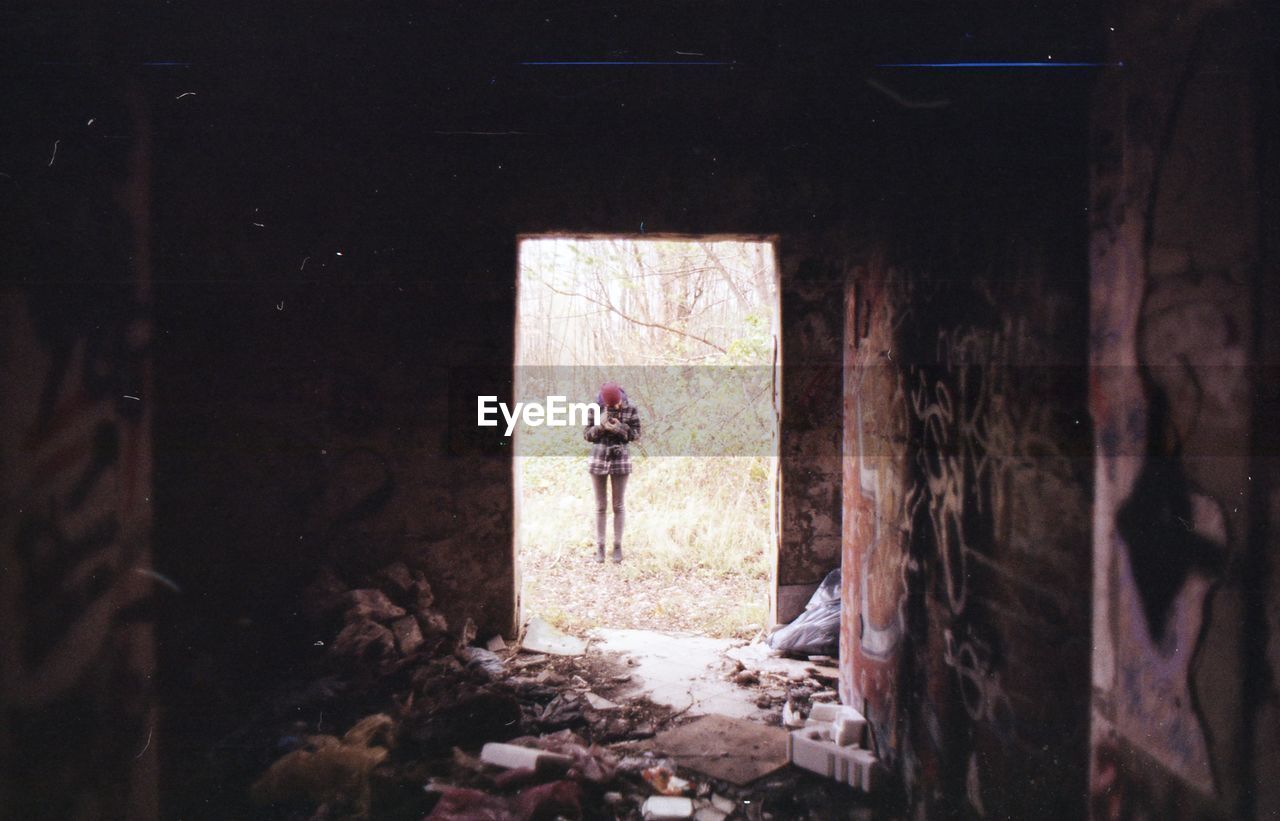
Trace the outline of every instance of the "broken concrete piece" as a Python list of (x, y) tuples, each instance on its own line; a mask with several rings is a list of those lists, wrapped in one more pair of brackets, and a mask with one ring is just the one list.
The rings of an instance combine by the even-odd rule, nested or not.
[(345, 617), (347, 621), (365, 618), (380, 622), (388, 622), (406, 615), (406, 611), (393, 603), (382, 590), (371, 588), (353, 590), (347, 593), (344, 599), (347, 606)]
[(619, 708), (617, 704), (592, 692), (587, 692), (584, 694), (588, 703), (593, 709), (600, 710), (611, 710)]
[(727, 816), (737, 809), (738, 803), (732, 799), (713, 793), (710, 799), (712, 805)]
[(422, 579), (414, 580), (409, 596), (410, 599), (416, 612), (421, 612), (431, 608), (434, 602), (434, 597), (433, 592), (428, 582)]
[(684, 797), (652, 796), (645, 801), (641, 809), (643, 817), (648, 821), (660, 821), (664, 819), (687, 819), (692, 817), (694, 810), (692, 800)]
[(839, 677), (839, 671), (837, 667), (825, 665), (813, 665), (808, 668), (809, 674), (815, 679), (824, 684), (831, 684), (837, 682)]
[(796, 681), (800, 681), (807, 677), (808, 671), (812, 665), (808, 662), (786, 658), (762, 642), (730, 649), (724, 653), (729, 658), (739, 662), (745, 669), (757, 672), (781, 675)]
[(375, 574), (374, 581), (381, 590), (389, 596), (397, 599), (404, 600), (409, 597), (414, 583), (414, 577), (403, 562), (397, 561), (381, 569)]
[(727, 813), (709, 804), (698, 807), (693, 816), (694, 821), (723, 821), (728, 817)]
[(416, 617), (422, 630), (425, 635), (436, 635), (443, 634), (448, 632), (448, 623), (443, 614), (427, 609), (422, 609), (417, 612)]
[(537, 749), (508, 744), (491, 742), (484, 745), (479, 759), (483, 762), (508, 769), (526, 769), (542, 772), (565, 772), (572, 765), (573, 759), (568, 756)]
[(556, 629), (544, 620), (535, 616), (527, 623), (522, 649), (542, 653), (564, 656), (576, 656), (586, 653), (586, 642)]
[(682, 766), (716, 779), (743, 786), (786, 765), (787, 761), (787, 732), (780, 727), (764, 725), (753, 721), (712, 714), (657, 735), (650, 744), (675, 760)]
[(501, 650), (506, 649), (507, 645), (505, 641), (501, 635), (495, 635), (487, 641), (485, 647), (491, 652), (497, 652)]
[(402, 654), (410, 655), (418, 651), (424, 643), (424, 638), (416, 619), (411, 616), (406, 616), (392, 622), (390, 627), (395, 637), (396, 643)]
[(330, 653), (334, 656), (352, 663), (373, 663), (395, 656), (395, 637), (391, 630), (369, 619), (360, 619), (350, 623), (338, 634), (330, 648)]

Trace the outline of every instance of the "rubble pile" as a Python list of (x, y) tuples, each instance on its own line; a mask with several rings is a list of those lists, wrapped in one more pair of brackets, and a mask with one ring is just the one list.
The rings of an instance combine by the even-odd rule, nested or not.
[[(313, 615), (334, 638), (322, 646), (327, 675), (277, 698), (230, 747), (242, 752), (257, 749), (250, 790), (254, 817), (295, 821), (331, 821), (365, 819), (495, 820), (696, 818), (704, 821), (804, 817), (870, 817), (868, 806), (845, 786), (795, 768), (785, 768), (746, 784), (719, 779), (664, 753), (658, 742), (674, 728), (691, 729), (684, 712), (626, 693), (631, 676), (626, 662), (585, 648), (539, 652), (492, 637), (480, 647), (471, 621), (452, 628), (435, 609), (429, 583), (423, 575), (398, 562), (345, 588), (335, 573), (316, 585)], [(728, 670), (784, 713), (835, 700), (828, 674), (810, 661), (785, 668), (749, 657)]]

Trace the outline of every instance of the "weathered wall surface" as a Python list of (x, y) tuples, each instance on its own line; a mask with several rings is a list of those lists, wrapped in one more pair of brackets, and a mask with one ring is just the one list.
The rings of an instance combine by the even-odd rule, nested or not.
[(151, 573), (152, 469), (150, 421), (152, 411), (149, 207), (151, 162), (146, 107), (137, 86), (123, 90), (62, 78), (59, 100), (94, 95), (94, 116), (100, 127), (130, 135), (112, 143), (48, 110), (33, 112), (59, 140), (5, 142), (6, 157), (26, 158), (3, 175), (4, 224), (13, 234), (0, 291), (0, 609), (0, 818), (157, 818), (154, 658), (150, 605), (166, 591)]
[[(950, 181), (936, 184), (931, 205), (898, 220), (879, 250), (849, 263), (845, 296), (844, 481), (843, 698), (865, 708), (879, 752), (900, 779), (912, 812), (925, 817), (1080, 817), (1084, 812), (1088, 721), (1090, 438), (1085, 400), (1086, 312), (1084, 130), (1076, 126), (1076, 146), (1010, 169), (1008, 157), (996, 159), (1002, 139), (1030, 140), (1041, 125), (989, 134), (990, 157), (980, 152), (950, 159)], [(941, 166), (919, 172), (926, 178), (948, 164), (946, 154), (932, 158)]]
[(1268, 645), (1266, 620), (1275, 616), (1274, 547), (1268, 547), (1267, 502), (1274, 456), (1259, 449), (1274, 421), (1274, 375), (1258, 367), (1263, 295), (1274, 290), (1260, 269), (1259, 116), (1255, 95), (1265, 86), (1274, 99), (1274, 53), (1269, 69), (1249, 33), (1259, 20), (1238, 4), (1158, 5), (1128, 3), (1113, 10), (1111, 53), (1128, 67), (1098, 86), (1093, 127), (1091, 401), (1098, 450), (1094, 544), (1095, 582), (1091, 806), (1097, 817), (1251, 817), (1275, 810), (1275, 644)]
[(826, 573), (840, 565), (841, 487), (840, 343), (842, 336), (841, 297), (843, 286), (842, 268), (828, 257), (792, 255), (793, 237), (782, 237), (780, 266), (782, 279), (782, 411), (779, 450), (780, 494), (780, 539), (776, 580), (776, 621), (787, 624), (799, 614)]

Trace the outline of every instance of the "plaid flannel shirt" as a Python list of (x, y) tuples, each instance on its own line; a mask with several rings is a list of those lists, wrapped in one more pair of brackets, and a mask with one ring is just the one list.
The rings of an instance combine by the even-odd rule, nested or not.
[(627, 443), (639, 440), (641, 429), (640, 418), (636, 407), (624, 399), (624, 404), (618, 409), (602, 408), (602, 422), (606, 415), (621, 421), (626, 429), (626, 433), (621, 435), (608, 432), (601, 426), (590, 424), (590, 419), (584, 428), (583, 437), (593, 445), (589, 459), (588, 472), (593, 475), (628, 474), (633, 470)]

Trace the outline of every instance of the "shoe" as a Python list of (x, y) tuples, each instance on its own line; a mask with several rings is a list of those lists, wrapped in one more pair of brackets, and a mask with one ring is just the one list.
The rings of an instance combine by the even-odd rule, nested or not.
[(605, 559), (605, 549), (603, 545), (597, 547), (596, 560), (597, 563), (604, 563)]
[[(614, 563), (621, 563), (623, 558), (622, 550), (621, 546), (615, 545), (612, 552), (612, 559)], [(603, 552), (601, 552), (601, 561), (603, 561)]]

